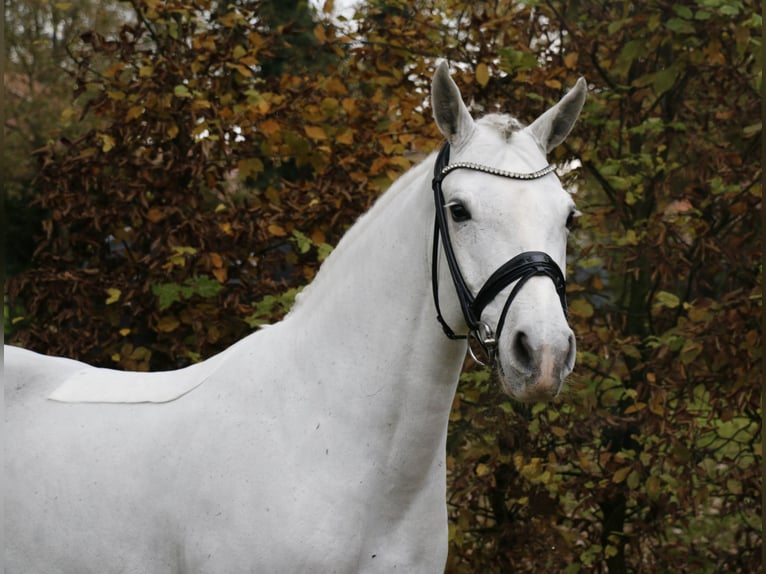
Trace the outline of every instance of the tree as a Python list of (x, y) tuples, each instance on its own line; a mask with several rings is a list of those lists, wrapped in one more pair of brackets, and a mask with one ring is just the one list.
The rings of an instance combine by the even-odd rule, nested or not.
[(116, 2), (97, 4), (89, 0), (79, 0), (71, 2), (56, 2), (39, 0), (32, 2), (5, 2), (5, 49), (6, 65), (4, 70), (5, 100), (5, 142), (0, 167), (4, 176), (7, 208), (15, 214), (6, 233), (8, 247), (6, 272), (12, 276), (28, 262), (34, 249), (34, 236), (39, 230), (43, 214), (39, 208), (31, 207), (32, 185), (36, 170), (36, 163), (33, 152), (56, 140), (73, 138), (84, 126), (76, 121), (80, 111), (76, 103), (71, 101), (71, 69), (68, 49), (79, 33), (95, 27), (101, 30), (113, 30), (120, 18), (120, 9)]
[(581, 75), (590, 80), (591, 92), (580, 122), (553, 160), (571, 168), (563, 179), (577, 190), (581, 228), (572, 236), (570, 318), (578, 338), (578, 366), (566, 398), (554, 404), (524, 407), (507, 403), (485, 372), (469, 368), (456, 398), (449, 438), (450, 572), (757, 571), (761, 563), (758, 501), (761, 421), (757, 367), (760, 357), (760, 172), (760, 14), (752, 2), (730, 0), (611, 2), (469, 3), (455, 0), (369, 1), (347, 26), (301, 8), (293, 20), (268, 2), (166, 3), (150, 0), (134, 3), (135, 17), (114, 36), (88, 32), (76, 52), (77, 91), (93, 124), (86, 134), (41, 151), (36, 190), (47, 214), (32, 266), (7, 287), (14, 340), (22, 345), (118, 368), (168, 368), (209, 356), (261, 324), (278, 318), (339, 236), (400, 173), (440, 145), (427, 106), (431, 71), (437, 58), (449, 58), (464, 95), (476, 111), (511, 111), (524, 121), (535, 117)]
[[(507, 62), (526, 62), (535, 69), (544, 56), (555, 87), (569, 70), (584, 74), (595, 86), (566, 155), (581, 161), (584, 180), (578, 184), (583, 226), (576, 239), (583, 253), (572, 266), (577, 281), (570, 305), (579, 341), (578, 374), (570, 404), (515, 415), (514, 431), (487, 442), (485, 433), (498, 426), (498, 415), (475, 427), (488, 393), (481, 384), (470, 389), (477, 394), (455, 414), (469, 420), (462, 444), (482, 444), (480, 449), (457, 451), (455, 469), (472, 462), (484, 482), (460, 476), (466, 494), (455, 505), (472, 508), (471, 519), (456, 524), (470, 533), (477, 516), (486, 516), (487, 530), (468, 547), (473, 561), (478, 548), (489, 565), (501, 548), (520, 548), (502, 553), (517, 572), (520, 562), (557, 571), (687, 571), (753, 571), (759, 566), (761, 529), (758, 506), (761, 418), (758, 385), (760, 289), (760, 206), (759, 37), (761, 22), (754, 7), (735, 2), (685, 3), (667, 7), (660, 2), (563, 4), (548, 2), (533, 37), (546, 38), (554, 49), (497, 61), (495, 71), (508, 71)], [(539, 543), (533, 560), (514, 540), (543, 540)], [(524, 421), (530, 426), (526, 437), (517, 437)], [(516, 65), (516, 77), (525, 78), (524, 65)]]

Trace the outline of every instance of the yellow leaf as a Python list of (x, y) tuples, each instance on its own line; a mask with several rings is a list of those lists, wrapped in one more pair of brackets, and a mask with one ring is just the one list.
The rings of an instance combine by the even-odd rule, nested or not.
[(480, 86), (485, 87), (488, 83), (490, 78), (488, 66), (484, 63), (479, 63), (476, 68), (475, 75), (476, 79)]
[(273, 236), (282, 237), (286, 236), (288, 234), (287, 233), (284, 229), (284, 228), (279, 225), (275, 224), (272, 224), (268, 226), (268, 230)]
[(562, 85), (560, 81), (555, 79), (549, 79), (551, 80), (547, 80), (543, 83), (548, 87), (554, 89), (561, 89)]
[(348, 115), (355, 115), (357, 111), (356, 104), (356, 100), (353, 98), (344, 98), (341, 105)]
[(280, 204), (280, 196), (278, 191), (274, 187), (270, 187), (266, 189), (265, 195), (269, 202), (273, 204)]
[(486, 465), (482, 463), (480, 463), (476, 465), (475, 473), (478, 477), (482, 477), (490, 473), (490, 468)]
[[(348, 93), (348, 90), (346, 86), (337, 76), (333, 75), (325, 81), (325, 88), (330, 95), (344, 95)], [(344, 101), (344, 110), (347, 105)]]
[(179, 129), (177, 125), (176, 124), (172, 124), (167, 128), (167, 132), (168, 137), (172, 139), (176, 137), (179, 133)]
[(114, 288), (108, 288), (106, 291), (109, 297), (105, 300), (107, 305), (114, 303), (120, 300), (121, 294), (121, 290)]
[(119, 330), (119, 334), (124, 337), (125, 336), (129, 335), (131, 333), (131, 329), (127, 328), (124, 328)]
[(148, 77), (152, 76), (154, 71), (154, 67), (150, 65), (144, 65), (139, 68), (139, 76), (142, 77)]
[(235, 70), (245, 77), (252, 77), (252, 71), (244, 65), (233, 63), (227, 63), (226, 66)]
[(133, 106), (129, 108), (126, 114), (126, 120), (130, 120), (135, 119), (141, 116), (145, 110), (144, 106), (139, 105)]
[(217, 268), (212, 270), (212, 272), (217, 281), (222, 284), (226, 282), (227, 278), (227, 270), (224, 268)]
[(219, 227), (224, 234), (229, 235), (233, 235), (233, 232), (231, 224), (227, 222), (219, 224)]
[(569, 310), (574, 314), (584, 318), (588, 318), (592, 317), (594, 313), (594, 309), (590, 303), (583, 299), (574, 299), (569, 306)]
[(625, 410), (625, 414), (632, 414), (638, 412), (642, 410), (647, 407), (646, 403), (642, 402), (637, 402), (633, 404), (628, 406)]
[(136, 347), (130, 355), (130, 358), (138, 361), (143, 360), (149, 359), (151, 356), (151, 351), (145, 347)]
[(650, 396), (649, 403), (649, 409), (652, 413), (660, 416), (665, 414), (665, 408), (664, 406), (665, 402), (663, 394), (659, 393), (655, 393)]
[(570, 52), (564, 56), (563, 60), (565, 65), (568, 69), (573, 69), (577, 62), (579, 54), (576, 52)]
[(615, 484), (623, 483), (631, 470), (631, 466), (627, 466), (617, 470), (613, 475), (612, 480)]
[(106, 153), (113, 149), (115, 145), (115, 140), (110, 136), (106, 134), (101, 134), (102, 146), (102, 151)]
[(336, 138), (336, 142), (341, 144), (350, 145), (354, 143), (354, 129), (346, 129), (340, 134)]
[(221, 255), (215, 252), (210, 254), (210, 259), (212, 264), (214, 268), (219, 269), (223, 267), (223, 259)]
[(171, 332), (180, 326), (180, 321), (176, 317), (172, 316), (164, 316), (158, 321), (157, 326), (157, 330), (161, 332)]
[(396, 156), (387, 159), (388, 165), (394, 165), (400, 167), (405, 170), (411, 168), (411, 162), (406, 158), (402, 156)]
[[(191, 104), (192, 109), (195, 110), (209, 109), (213, 106), (210, 101), (205, 99), (194, 99)], [(220, 110), (223, 111), (225, 110)]]
[(127, 95), (123, 92), (118, 90), (108, 90), (107, 93), (108, 97), (113, 100), (120, 101), (125, 100), (126, 96)]
[(325, 132), (321, 127), (315, 126), (305, 126), (305, 131), (308, 137), (316, 141), (325, 140), (328, 138)]
[(314, 29), (314, 34), (317, 40), (321, 43), (325, 43), (327, 38), (326, 37), (326, 33), (323, 25), (321, 24), (317, 24), (317, 25)]
[(238, 44), (233, 48), (232, 53), (232, 57), (237, 60), (238, 60), (245, 56), (247, 52), (246, 51), (244, 47)]

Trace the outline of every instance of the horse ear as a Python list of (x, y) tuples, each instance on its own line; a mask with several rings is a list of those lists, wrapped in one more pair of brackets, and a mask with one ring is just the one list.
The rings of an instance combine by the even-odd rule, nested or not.
[(543, 149), (547, 153), (562, 143), (571, 130), (583, 106), (587, 91), (587, 82), (581, 77), (574, 86), (559, 102), (536, 119), (528, 128)]
[(439, 129), (450, 144), (456, 145), (473, 131), (474, 122), (462, 99), (459, 89), (450, 76), (448, 64), (443, 60), (437, 67), (432, 82), (432, 103), (434, 119)]

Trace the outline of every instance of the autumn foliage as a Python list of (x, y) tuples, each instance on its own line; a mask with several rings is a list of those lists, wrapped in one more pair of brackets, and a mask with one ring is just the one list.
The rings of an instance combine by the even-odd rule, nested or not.
[(133, 0), (133, 15), (114, 37), (87, 31), (76, 44), (76, 106), (92, 126), (73, 139), (56, 141), (40, 151), (32, 202), (44, 211), (32, 261), (6, 288), (6, 333), (15, 344), (118, 369), (168, 369), (199, 361), (288, 310), (296, 289), (308, 282), (339, 237), (391, 182), (440, 144), (428, 107), (429, 82), (436, 59), (449, 58), (464, 96), (477, 114), (501, 109), (529, 122), (583, 75), (590, 81), (590, 94), (580, 124), (552, 160), (573, 168), (565, 181), (576, 189), (581, 218), (570, 245), (569, 290), (572, 323), (578, 338), (578, 365), (567, 396), (555, 404), (526, 408), (508, 403), (484, 372), (468, 369), (455, 402), (449, 444), (450, 572), (753, 572), (761, 570), (761, 417), (760, 404), (761, 223), (760, 14), (756, 2), (731, 0), (612, 2), (546, 2), (369, 1), (347, 22), (297, 3), (180, 1)]

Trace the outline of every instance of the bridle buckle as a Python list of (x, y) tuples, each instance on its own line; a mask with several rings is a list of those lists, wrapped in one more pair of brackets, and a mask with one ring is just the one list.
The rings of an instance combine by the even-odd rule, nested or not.
[[(497, 341), (495, 335), (490, 327), (484, 321), (478, 321), (475, 328), (469, 332), (468, 341), (468, 350), (471, 357), (477, 364), (487, 367), (492, 365), (494, 361), (497, 347)], [(471, 343), (474, 339), (477, 342), (487, 359), (480, 359), (472, 347)]]

